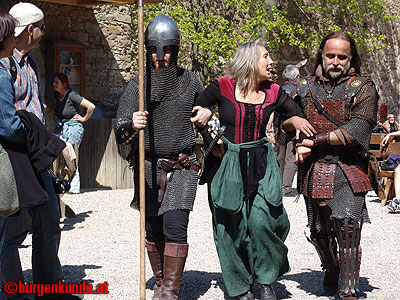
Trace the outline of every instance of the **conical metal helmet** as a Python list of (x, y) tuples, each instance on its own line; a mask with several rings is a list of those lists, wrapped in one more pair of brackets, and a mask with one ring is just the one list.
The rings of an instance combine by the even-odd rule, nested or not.
[(153, 46), (157, 48), (157, 60), (164, 60), (164, 55), (163, 46), (180, 46), (180, 35), (179, 30), (175, 22), (170, 18), (163, 14), (160, 14), (154, 18), (148, 25), (145, 32), (145, 46), (149, 47)]

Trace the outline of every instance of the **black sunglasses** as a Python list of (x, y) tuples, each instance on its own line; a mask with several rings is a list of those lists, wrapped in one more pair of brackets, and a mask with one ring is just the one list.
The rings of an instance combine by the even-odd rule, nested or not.
[(31, 24), (35, 27), (41, 28), (39, 29), (44, 32), (46, 28), (46, 26), (45, 25), (39, 26), (40, 25)]

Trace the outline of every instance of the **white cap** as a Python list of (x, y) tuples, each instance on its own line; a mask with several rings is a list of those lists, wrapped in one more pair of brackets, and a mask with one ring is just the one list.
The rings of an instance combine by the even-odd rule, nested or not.
[(16, 4), (10, 9), (9, 13), (19, 22), (18, 27), (15, 28), (15, 37), (18, 37), (25, 29), (28, 25), (36, 23), (40, 21), (44, 18), (44, 14), (42, 10), (33, 4), (25, 2), (21, 2)]

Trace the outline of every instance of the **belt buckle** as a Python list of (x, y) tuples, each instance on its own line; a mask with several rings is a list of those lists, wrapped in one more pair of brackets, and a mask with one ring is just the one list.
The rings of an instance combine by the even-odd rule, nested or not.
[(187, 154), (180, 154), (178, 158), (178, 161), (180, 165), (184, 168), (188, 168), (190, 166), (190, 162), (189, 158)]
[(156, 165), (158, 169), (161, 169), (162, 168), (161, 163), (162, 159), (157, 159), (156, 161)]

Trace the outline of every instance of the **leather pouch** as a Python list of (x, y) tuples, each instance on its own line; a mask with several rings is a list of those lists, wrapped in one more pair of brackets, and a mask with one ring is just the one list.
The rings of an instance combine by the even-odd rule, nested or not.
[(175, 162), (167, 159), (161, 159), (160, 163), (162, 170), (166, 171), (168, 173), (173, 171), (174, 167)]

